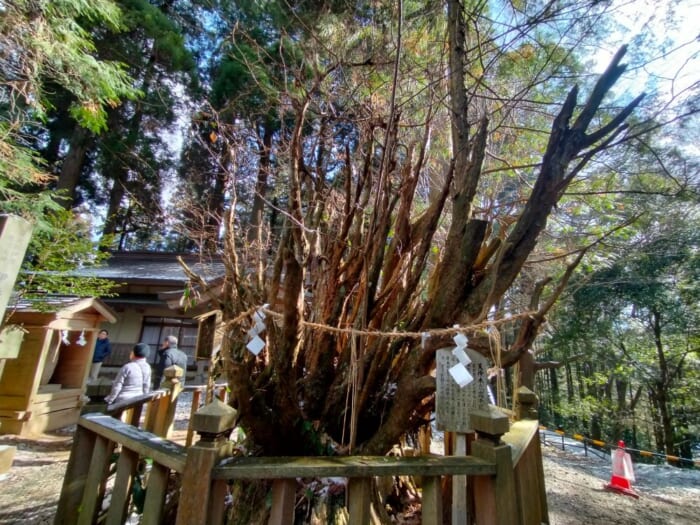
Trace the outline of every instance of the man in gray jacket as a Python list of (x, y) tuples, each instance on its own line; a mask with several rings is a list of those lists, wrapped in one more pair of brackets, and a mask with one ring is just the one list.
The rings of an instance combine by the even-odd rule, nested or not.
[(154, 390), (159, 388), (162, 381), (165, 369), (175, 365), (183, 369), (182, 385), (184, 385), (185, 376), (187, 368), (187, 355), (177, 347), (178, 343), (178, 339), (173, 335), (169, 335), (164, 340), (161, 347), (158, 351), (158, 359), (155, 367), (154, 382)]

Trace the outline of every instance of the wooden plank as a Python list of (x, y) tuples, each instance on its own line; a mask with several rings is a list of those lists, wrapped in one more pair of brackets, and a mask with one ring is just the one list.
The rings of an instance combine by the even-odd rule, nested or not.
[(51, 392), (37, 392), (33, 397), (33, 404), (38, 405), (36, 404), (49, 403), (59, 401), (63, 401), (66, 399), (71, 399), (80, 398), (83, 392), (83, 388), (61, 388), (60, 390)]
[(80, 396), (73, 396), (73, 397), (62, 399), (55, 399), (51, 401), (43, 403), (36, 403), (32, 404), (30, 409), (33, 415), (39, 415), (48, 414), (64, 410), (79, 409), (82, 405)]
[(522, 518), (521, 525), (539, 525), (541, 522), (539, 518), (541, 514), (540, 503), (537, 492), (538, 488), (536, 477), (536, 473), (533, 469), (532, 458), (532, 454), (526, 453), (521, 455), (519, 463), (515, 468), (515, 480), (516, 496)]
[(160, 437), (152, 433), (140, 430), (123, 422), (103, 414), (87, 414), (80, 418), (79, 424), (92, 431), (113, 441), (121, 444), (125, 447), (139, 453), (142, 456), (152, 458), (155, 462), (165, 466), (177, 472), (183, 472), (188, 451), (183, 446)]
[(296, 490), (296, 481), (292, 479), (278, 479), (273, 482), (272, 491), (272, 501), (270, 517), (268, 521), (268, 525), (293, 525), (294, 521), (294, 513)]
[(422, 517), (420, 522), (424, 525), (442, 525), (442, 502), (441, 479), (437, 476), (428, 476), (423, 478), (421, 505), (422, 510), (421, 513)]
[(67, 347), (62, 347), (59, 353), (58, 361), (52, 377), (52, 382), (61, 384), (65, 388), (83, 389), (85, 380), (88, 374), (92, 356), (92, 347), (78, 345), (73, 339), (78, 336), (71, 333), (71, 344)]
[(548, 511), (548, 506), (546, 492), (545, 479), (543, 467), (540, 437), (539, 432), (536, 432), (531, 442), (532, 451), (537, 475), (537, 486), (540, 510), (541, 510), (540, 521), (542, 523), (548, 524), (550, 523)]
[(198, 388), (193, 391), (193, 395), (190, 410), (190, 414), (185, 444), (187, 447), (191, 446), (193, 441), (194, 431), (192, 426), (194, 419), (195, 414), (199, 408), (200, 401), (201, 399), (202, 389)]
[(95, 329), (95, 328), (103, 319), (99, 316), (85, 316), (89, 318), (82, 319), (70, 318), (59, 318), (49, 322), (48, 327), (55, 330), (86, 331)]
[(226, 497), (229, 491), (227, 482), (223, 480), (219, 480), (212, 483), (211, 488), (210, 504), (208, 510), (207, 525), (220, 525), (225, 523)]
[(122, 448), (117, 464), (116, 476), (112, 493), (110, 505), (106, 521), (106, 525), (122, 525), (126, 518), (131, 495), (131, 490), (133, 481), (133, 477), (136, 471), (139, 458), (138, 454), (128, 449)]
[(521, 519), (517, 503), (515, 482), (510, 445), (496, 445), (485, 439), (477, 439), (472, 444), (472, 451), (474, 455), (496, 465), (496, 476), (491, 478), (481, 477), (471, 478), (474, 484), (475, 506), (475, 515), (480, 525), (513, 525), (521, 523)]
[(30, 418), (25, 422), (21, 431), (21, 436), (33, 436), (48, 431), (75, 424), (78, 420), (80, 416), (80, 409), (78, 407), (70, 409), (56, 411), (45, 414), (32, 414)]
[(539, 425), (537, 420), (521, 420), (512, 424), (508, 432), (502, 436), (502, 441), (512, 446), (512, 460), (514, 465), (516, 465), (534, 437), (539, 431)]
[(113, 450), (114, 446), (112, 442), (101, 436), (97, 436), (86, 480), (77, 523), (79, 525), (91, 525), (95, 522), (101, 503), (101, 485), (108, 471), (110, 456)]
[(96, 439), (96, 435), (88, 429), (78, 426), (75, 433), (72, 447), (64, 478), (56, 515), (54, 525), (72, 525), (77, 522), (79, 505), (82, 497)]
[(4, 410), (0, 410), (0, 418), (5, 418), (15, 420), (19, 420), (23, 421), (27, 419), (31, 416), (32, 412), (30, 411), (5, 410)]
[[(0, 378), (0, 397), (11, 396), (24, 397), (28, 404), (35, 388), (39, 385), (44, 368), (45, 356), (41, 356), (44, 343), (45, 333), (43, 329), (30, 329), (25, 335), (19, 355), (16, 359), (5, 360), (3, 374)], [(21, 316), (15, 321), (19, 324)]]
[(372, 478), (350, 478), (348, 481), (348, 506), (349, 518), (348, 522), (352, 524), (370, 524), (371, 502), (370, 498), (371, 494)]
[(427, 456), (405, 457), (377, 456), (338, 456), (336, 457), (250, 457), (230, 458), (226, 463), (215, 468), (213, 474), (214, 479), (275, 479), (303, 477), (363, 477), (413, 475), (430, 476), (457, 475), (486, 476), (495, 474), (496, 468), (494, 463), (470, 456), (463, 457), (447, 456)]
[(0, 395), (0, 410), (23, 411), (28, 410), (29, 406), (29, 401), (27, 396), (21, 395)]
[(128, 409), (145, 404), (152, 400), (160, 398), (163, 394), (162, 391), (156, 391), (129, 398), (119, 403), (109, 405), (108, 409), (105, 413), (111, 416), (115, 416)]
[(162, 465), (154, 463), (148, 477), (144, 510), (141, 521), (142, 525), (161, 525), (166, 494), (168, 485), (169, 469)]
[[(452, 523), (459, 524), (466, 524), (468, 516), (468, 503), (467, 480), (467, 476), (463, 475), (452, 476), (452, 504), (451, 509)], [(467, 457), (467, 436), (465, 433), (457, 432), (454, 435), (454, 450), (453, 455), (456, 457)]]
[(187, 458), (182, 477), (182, 483), (178, 505), (176, 525), (205, 525), (207, 517), (206, 512), (209, 502), (211, 483), (211, 472), (220, 455), (220, 449), (212, 444), (207, 442), (207, 446), (194, 446), (187, 449)]

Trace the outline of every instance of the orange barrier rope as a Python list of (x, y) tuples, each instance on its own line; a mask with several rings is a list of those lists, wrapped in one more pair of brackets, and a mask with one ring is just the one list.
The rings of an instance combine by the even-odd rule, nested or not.
[[(687, 458), (682, 458), (678, 456), (662, 454), (644, 450), (641, 450), (625, 447), (625, 451), (638, 454), (642, 457), (649, 458), (655, 457), (664, 459), (668, 462), (679, 463), (688, 463), (700, 469), (700, 460), (695, 460)], [(569, 435), (564, 431), (560, 429), (551, 429), (540, 424), (539, 429), (549, 431), (563, 437), (567, 436), (577, 441), (593, 444), (598, 447), (603, 447), (612, 450), (618, 448), (617, 445), (608, 444), (606, 442), (589, 438), (577, 433)]]

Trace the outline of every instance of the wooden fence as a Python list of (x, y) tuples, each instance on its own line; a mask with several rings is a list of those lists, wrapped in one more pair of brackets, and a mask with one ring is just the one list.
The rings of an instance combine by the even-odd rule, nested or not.
[[(477, 525), (537, 525), (548, 522), (537, 420), (517, 421), (504, 435), (502, 420), (492, 412), (471, 417), (477, 433), (470, 456), (435, 456), (399, 457), (377, 456), (315, 457), (232, 457), (232, 443), (228, 438), (234, 426), (235, 411), (216, 397), (213, 402), (197, 411), (190, 422), (199, 437), (198, 442), (188, 448), (130, 424), (138, 420), (123, 421), (106, 414), (87, 414), (79, 420), (54, 525), (105, 523), (109, 525), (124, 524), (131, 501), (132, 486), (139, 461), (149, 457), (151, 466), (146, 489), (141, 523), (145, 525), (166, 523), (166, 507), (174, 503), (166, 498), (173, 489), (168, 483), (174, 472), (180, 480), (177, 497), (176, 525), (222, 525), (225, 521), (225, 501), (231, 480), (272, 480), (272, 506), (269, 521), (270, 525), (291, 525), (293, 521), (297, 478), (330, 477), (348, 478), (347, 495), (349, 524), (370, 524), (370, 498), (373, 479), (378, 476), (422, 476), (422, 524), (441, 524), (443, 515), (441, 476), (465, 476), (473, 490), (474, 502), (470, 513)], [(113, 452), (118, 449), (120, 453), (112, 470), (113, 484), (108, 488)]]

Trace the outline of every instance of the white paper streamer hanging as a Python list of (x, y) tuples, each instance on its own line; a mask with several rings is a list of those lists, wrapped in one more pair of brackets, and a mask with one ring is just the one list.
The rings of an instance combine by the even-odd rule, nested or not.
[(463, 334), (461, 333), (457, 333), (453, 338), (453, 340), (459, 349), (460, 348), (464, 348), (466, 347), (468, 342), (468, 338)]
[(472, 362), (468, 355), (462, 347), (458, 347), (452, 350), (452, 354), (458, 359), (459, 363), (466, 367), (466, 366)]
[(247, 343), (246, 348), (252, 353), (256, 356), (260, 353), (261, 350), (265, 347), (265, 343), (263, 339), (256, 335)]
[(449, 372), (452, 377), (461, 389), (474, 381), (472, 376), (464, 365), (460, 363), (458, 363), (450, 368), (449, 367)]
[(265, 342), (259, 335), (266, 330), (265, 320), (266, 316), (263, 310), (270, 305), (265, 304), (257, 310), (253, 315), (253, 319), (254, 325), (248, 330), (247, 334), (250, 339), (246, 346), (247, 349), (256, 356), (260, 353), (265, 346)]

